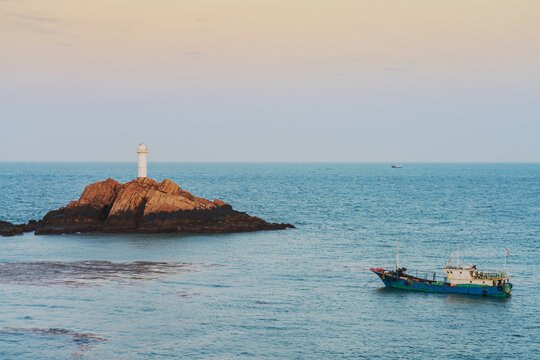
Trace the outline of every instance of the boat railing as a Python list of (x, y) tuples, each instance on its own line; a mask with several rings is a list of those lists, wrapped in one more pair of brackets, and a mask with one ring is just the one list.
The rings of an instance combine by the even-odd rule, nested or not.
[(474, 270), (473, 274), (472, 274), (474, 278), (481, 279), (501, 279), (508, 278), (508, 275), (506, 271), (486, 270)]
[(466, 267), (468, 268), (446, 266), (444, 270), (463, 271), (470, 271), (473, 279), (490, 279), (488, 280), (496, 279), (503, 279), (508, 278), (508, 274), (507, 274), (506, 270), (494, 270), (480, 269), (476, 269), (476, 267)]
[(448, 278), (447, 280), (446, 274), (439, 272), (435, 271), (419, 270), (408, 270), (406, 274), (409, 276), (413, 277), (420, 280), (434, 282), (441, 282), (448, 283)]
[[(423, 282), (441, 282), (446, 284), (451, 283), (447, 276), (446, 273), (438, 271), (422, 270), (410, 269), (401, 275), (403, 275), (411, 277)], [(482, 270), (474, 270), (473, 275), (473, 279), (486, 279), (493, 280), (504, 279), (508, 278), (506, 271)]]

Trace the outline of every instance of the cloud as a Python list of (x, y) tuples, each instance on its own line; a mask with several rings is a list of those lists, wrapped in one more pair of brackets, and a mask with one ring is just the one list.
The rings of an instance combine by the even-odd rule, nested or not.
[(62, 23), (59, 19), (39, 14), (28, 14), (20, 12), (6, 12), (1, 15), (5, 18), (12, 19), (12, 23), (36, 33), (48, 35), (56, 34), (58, 31), (54, 28)]
[(23, 13), (4, 13), (4, 15), (17, 18), (22, 20), (41, 23), (46, 24), (58, 24), (60, 21), (57, 19), (49, 17), (32, 15), (28, 15)]

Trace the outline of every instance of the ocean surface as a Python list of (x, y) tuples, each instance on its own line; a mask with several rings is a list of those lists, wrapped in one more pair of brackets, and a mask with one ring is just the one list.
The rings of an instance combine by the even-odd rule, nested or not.
[[(288, 222), (297, 226), (295, 230), (219, 235), (186, 235), (88, 234), (37, 236), (30, 233), (13, 237), (0, 237), (0, 359), (366, 359), (539, 359), (540, 347), (540, 164), (403, 164), (403, 169), (391, 169), (389, 164), (287, 164), (149, 163), (149, 176), (159, 181), (166, 177), (198, 196), (223, 199), (237, 209), (273, 222)], [(86, 185), (111, 177), (125, 183), (136, 176), (136, 163), (0, 163), (0, 219), (18, 223), (41, 218), (45, 213), (78, 198)], [(396, 243), (400, 241), (400, 265), (428, 270), (440, 270), (460, 242), (462, 261), (486, 268), (503, 268), (505, 247), (511, 251), (506, 263), (514, 286), (510, 299), (498, 299), (459, 295), (420, 293), (386, 289), (369, 268), (373, 266), (393, 266)]]

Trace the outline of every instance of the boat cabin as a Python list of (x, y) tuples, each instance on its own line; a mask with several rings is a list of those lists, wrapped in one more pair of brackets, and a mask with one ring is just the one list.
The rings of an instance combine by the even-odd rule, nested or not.
[(473, 265), (465, 267), (459, 267), (447, 266), (443, 269), (446, 273), (446, 276), (452, 285), (472, 284), (476, 285), (499, 286), (509, 282), (509, 277), (505, 271), (500, 272), (492, 271), (481, 271), (476, 269), (476, 266)]

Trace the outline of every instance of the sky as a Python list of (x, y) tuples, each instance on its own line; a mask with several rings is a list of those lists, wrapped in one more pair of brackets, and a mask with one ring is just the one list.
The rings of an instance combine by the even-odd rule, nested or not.
[(145, 142), (150, 149), (149, 161), (245, 161), (382, 162), (540, 162), (540, 1), (457, 0), (453, 1), (414, 0), (400, 1), (346, 0), (47, 0), (0, 0), (0, 140), (2, 147), (0, 161), (135, 161), (138, 142)]

